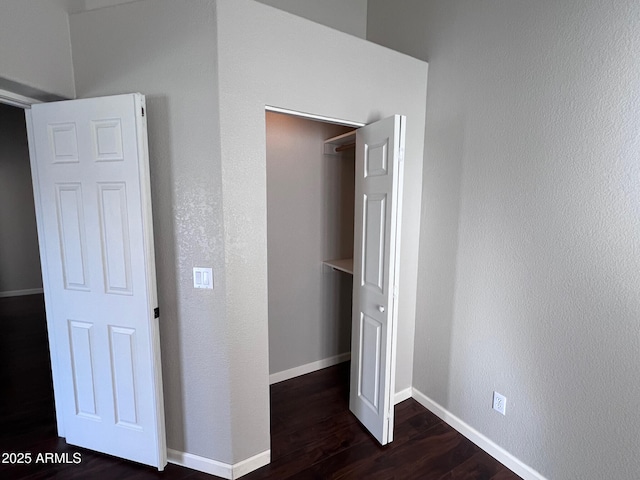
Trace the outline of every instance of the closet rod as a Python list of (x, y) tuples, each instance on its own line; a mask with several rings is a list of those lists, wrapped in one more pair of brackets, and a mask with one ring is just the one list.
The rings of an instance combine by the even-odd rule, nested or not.
[(357, 145), (354, 143), (351, 143), (347, 144), (341, 145), (335, 148), (336, 153), (337, 152), (341, 152), (355, 147)]

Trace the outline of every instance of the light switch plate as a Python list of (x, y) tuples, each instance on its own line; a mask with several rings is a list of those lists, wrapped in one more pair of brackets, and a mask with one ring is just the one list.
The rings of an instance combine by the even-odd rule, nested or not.
[(194, 288), (201, 289), (213, 289), (213, 277), (212, 268), (202, 267), (193, 267), (193, 276)]

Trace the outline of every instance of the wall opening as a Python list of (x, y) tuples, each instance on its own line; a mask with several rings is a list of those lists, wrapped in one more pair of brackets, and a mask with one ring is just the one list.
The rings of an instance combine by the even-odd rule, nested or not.
[(353, 228), (355, 148), (345, 149), (338, 153), (326, 154), (324, 143), (326, 139), (353, 131), (354, 127), (269, 111), (266, 116), (267, 224), (269, 327), (269, 363), (270, 383), (275, 383), (345, 361), (350, 359), (351, 327), (352, 275), (324, 265), (323, 260), (353, 258)]
[(3, 424), (23, 439), (28, 439), (31, 434), (38, 435), (42, 428), (55, 427), (55, 411), (46, 318), (45, 313), (33, 191), (27, 136), (26, 122), (23, 108), (0, 102), (0, 320), (3, 326), (3, 334), (0, 338), (0, 351), (2, 355), (0, 374), (4, 386), (2, 416)]

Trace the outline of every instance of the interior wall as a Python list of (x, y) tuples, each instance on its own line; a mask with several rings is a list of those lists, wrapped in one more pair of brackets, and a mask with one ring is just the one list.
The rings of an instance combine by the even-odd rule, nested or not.
[(308, 19), (313, 21), (361, 38), (366, 38), (367, 12), (367, 0), (256, 0), (260, 2)]
[(0, 104), (0, 295), (21, 290), (42, 289), (42, 283), (35, 215), (34, 203), (24, 109)]
[(58, 2), (46, 1), (3, 0), (0, 4), (0, 88), (31, 97), (45, 100), (57, 97), (74, 98), (75, 92), (67, 12)]
[[(266, 4), (313, 21), (362, 38), (366, 38), (367, 10), (367, 0), (256, 0), (262, 3)], [(67, 12), (74, 13), (129, 3), (137, 0), (48, 0), (63, 6)]]
[[(215, 2), (207, 0), (145, 0), (72, 15), (70, 19), (76, 81), (79, 98), (140, 91), (146, 95), (157, 275), (168, 448), (227, 463), (232, 463), (231, 416), (230, 410), (228, 340), (224, 300), (226, 287), (221, 197), (221, 166), (218, 133)], [(193, 289), (192, 267), (213, 267), (214, 290)]]
[(69, 13), (76, 13), (102, 8), (114, 6), (126, 3), (130, 3), (138, 0), (53, 0), (63, 4)]
[[(152, 192), (160, 311), (168, 447), (232, 465), (269, 450), (268, 327), (265, 130), (265, 104), (365, 123), (400, 112), (408, 117), (406, 159), (405, 200), (420, 194), (427, 64), (250, 0), (191, 0), (185, 3), (166, 0), (143, 0), (70, 16), (76, 86), (81, 97), (140, 91), (147, 95)], [(407, 239), (402, 258), (401, 297), (397, 387), (411, 386), (415, 284), (420, 205), (418, 201), (405, 202), (403, 236)], [(192, 289), (191, 267), (213, 265), (215, 286), (213, 291)]]
[(323, 155), (323, 141), (353, 129), (277, 113), (266, 112), (266, 153), (269, 337), (269, 373), (273, 374), (336, 356), (350, 351), (352, 276), (338, 272), (324, 272), (321, 261), (329, 259), (353, 257), (353, 241), (354, 151), (339, 155)]
[(407, 115), (407, 133), (403, 211), (396, 386), (397, 391), (410, 388), (412, 379), (413, 342), (419, 225), (427, 64), (362, 40), (249, 0), (218, 0), (218, 60), (223, 203), (227, 292), (226, 305), (229, 333), (234, 458), (239, 461), (267, 451), (269, 447), (267, 239), (265, 123), (264, 107), (268, 105), (361, 123), (368, 123), (398, 113)]
[[(639, 336), (640, 300), (640, 167), (638, 161), (640, 142), (640, 3), (633, 0), (610, 2), (579, 0), (531, 2), (448, 0), (369, 0), (368, 38), (430, 61), (430, 82), (428, 95), (419, 288), (414, 375), (415, 387), (546, 477), (556, 479), (637, 478), (640, 467), (637, 451), (640, 427)], [(505, 418), (490, 409), (493, 389), (508, 397)]]

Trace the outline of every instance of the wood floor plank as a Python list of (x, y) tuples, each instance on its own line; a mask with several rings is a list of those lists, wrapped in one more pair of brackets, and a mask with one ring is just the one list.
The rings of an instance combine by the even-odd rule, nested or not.
[(485, 452), (480, 450), (467, 460), (443, 476), (438, 480), (499, 480), (517, 480), (519, 477), (499, 463)]
[(491, 480), (521, 480), (521, 477), (520, 477), (503, 465), (502, 467), (496, 474), (491, 477)]

